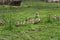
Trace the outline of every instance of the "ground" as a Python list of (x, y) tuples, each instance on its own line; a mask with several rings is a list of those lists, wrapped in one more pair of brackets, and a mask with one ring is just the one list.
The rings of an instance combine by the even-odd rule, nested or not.
[[(60, 40), (60, 22), (57, 21), (47, 22), (48, 19), (47, 18), (48, 14), (51, 14), (53, 17), (55, 15), (60, 16), (60, 3), (52, 3), (38, 2), (32, 2), (28, 1), (30, 2), (22, 2), (22, 5), (19, 7), (13, 7), (5, 5), (4, 7), (4, 5), (0, 5), (0, 19), (3, 19), (7, 22), (3, 25), (0, 25), (0, 40)], [(20, 20), (24, 20), (28, 17), (30, 17), (34, 18), (34, 13), (35, 13), (38, 12), (40, 13), (41, 22), (37, 24), (26, 24), (22, 26), (16, 27), (14, 24), (15, 21)]]

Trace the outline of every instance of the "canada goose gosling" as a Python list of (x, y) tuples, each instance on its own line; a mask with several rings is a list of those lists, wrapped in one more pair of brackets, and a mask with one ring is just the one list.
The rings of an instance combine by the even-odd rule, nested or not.
[(15, 22), (15, 24), (16, 26), (20, 26), (25, 24), (25, 21), (19, 21)]
[(34, 24), (36, 24), (40, 22), (40, 18), (35, 18), (34, 20)]
[(34, 16), (36, 17), (34, 18), (38, 18), (39, 17), (39, 13), (37, 11)]
[(4, 20), (0, 20), (0, 25), (4, 25), (5, 23), (5, 21)]
[(56, 15), (52, 18), (55, 20), (60, 20), (60, 16), (56, 16)]

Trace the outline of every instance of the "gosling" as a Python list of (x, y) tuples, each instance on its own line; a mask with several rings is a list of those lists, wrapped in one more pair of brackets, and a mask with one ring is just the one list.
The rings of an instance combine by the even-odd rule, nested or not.
[(36, 12), (34, 16), (36, 17), (34, 18), (38, 18), (40, 16), (38, 12)]
[(36, 24), (40, 22), (40, 18), (35, 18), (34, 20), (34, 24)]
[(36, 24), (40, 22), (40, 18), (30, 18), (26, 21), (29, 23)]
[(21, 26), (25, 24), (25, 21), (18, 21), (16, 22), (15, 23), (16, 26)]
[(27, 18), (26, 22), (29, 23), (34, 23), (34, 19), (30, 17), (28, 18)]
[(39, 23), (40, 21), (39, 15), (40, 16), (38, 12), (36, 12), (34, 16), (35, 16), (34, 23), (35, 24)]
[(5, 21), (4, 20), (0, 20), (0, 25), (4, 25), (5, 23)]
[(52, 18), (55, 20), (60, 20), (60, 16), (56, 16), (56, 15)]

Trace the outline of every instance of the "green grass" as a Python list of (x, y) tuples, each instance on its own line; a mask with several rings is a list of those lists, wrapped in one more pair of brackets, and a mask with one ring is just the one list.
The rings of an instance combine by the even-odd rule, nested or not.
[[(2, 4), (2, 7), (0, 4), (0, 19), (4, 19), (6, 21), (5, 25), (1, 25), (0, 28), (0, 40), (60, 40), (60, 23), (58, 21), (54, 21), (51, 23), (46, 22), (47, 20), (47, 16), (50, 12), (52, 16), (56, 15), (60, 16), (60, 3), (52, 3), (38, 2), (22, 2), (22, 5), (21, 6), (17, 8), (8, 6), (6, 4), (5, 8)], [(34, 14), (35, 12), (39, 12), (40, 14), (41, 22), (38, 24), (26, 24), (23, 26), (16, 27), (14, 24), (15, 21), (20, 20), (24, 20), (28, 17), (30, 17), (34, 18)]]

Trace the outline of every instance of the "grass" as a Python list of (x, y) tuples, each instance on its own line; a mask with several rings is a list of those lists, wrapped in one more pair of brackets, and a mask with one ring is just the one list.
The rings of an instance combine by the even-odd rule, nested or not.
[[(47, 16), (50, 12), (52, 16), (56, 15), (60, 16), (60, 3), (52, 3), (38, 2), (34, 2), (28, 1), (30, 2), (22, 2), (22, 5), (21, 6), (17, 8), (8, 6), (6, 4), (5, 8), (2, 4), (2, 7), (0, 4), (0, 19), (4, 19), (6, 22), (6, 24), (5, 25), (1, 25), (0, 28), (0, 40), (60, 40), (60, 23), (57, 21), (53, 21), (52, 23), (48, 22), (47, 21)], [(16, 27), (14, 24), (15, 21), (20, 20), (24, 20), (28, 17), (34, 17), (34, 13), (37, 12), (41, 13), (40, 14), (41, 22), (38, 24), (33, 25), (35, 24), (26, 24), (23, 26)]]

